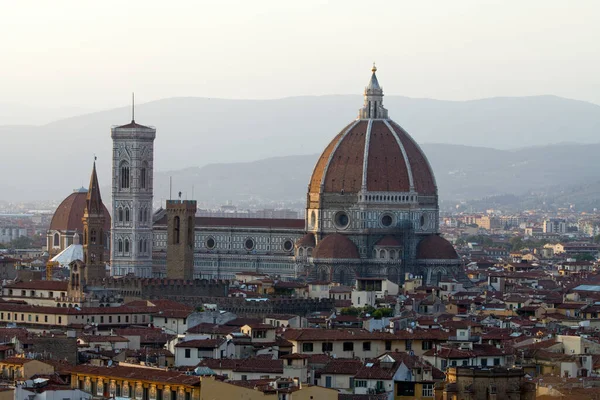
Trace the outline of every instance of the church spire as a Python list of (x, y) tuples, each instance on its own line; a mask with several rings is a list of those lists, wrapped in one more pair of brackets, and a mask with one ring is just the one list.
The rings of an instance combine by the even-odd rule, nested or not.
[(378, 81), (376, 74), (377, 68), (374, 62), (372, 69), (371, 68), (372, 74), (370, 80), (364, 91), (364, 106), (359, 111), (359, 119), (388, 119), (388, 111), (383, 106), (383, 90)]
[(96, 170), (96, 157), (94, 157), (93, 169), (90, 180), (89, 188), (87, 193), (86, 202), (86, 209), (89, 214), (102, 212), (102, 202), (98, 180)]

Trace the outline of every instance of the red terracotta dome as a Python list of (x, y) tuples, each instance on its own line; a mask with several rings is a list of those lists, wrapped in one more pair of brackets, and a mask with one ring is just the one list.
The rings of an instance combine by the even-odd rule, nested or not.
[(363, 120), (359, 119), (342, 130), (328, 145), (316, 164), (309, 186), (309, 193), (356, 193), (360, 191), (364, 181), (367, 191), (382, 192), (408, 192), (412, 189), (421, 195), (435, 195), (437, 191), (433, 173), (426, 157), (415, 141), (396, 123), (388, 119), (374, 120)]
[(430, 235), (425, 238), (418, 244), (417, 251), (417, 259), (424, 260), (454, 260), (459, 259), (459, 256), (451, 243), (445, 239), (438, 235)]
[(307, 233), (307, 234), (303, 236), (303, 237), (296, 241), (296, 246), (299, 247), (310, 247), (314, 248), (316, 242), (315, 241), (315, 237), (313, 233)]
[[(83, 224), (82, 219), (86, 205), (87, 190), (84, 187), (72, 193), (59, 205), (54, 214), (50, 224), (49, 230), (64, 231), (74, 231), (83, 232)], [(111, 217), (105, 205), (103, 205), (105, 220), (104, 228), (107, 233), (110, 229), (111, 223)]]
[(343, 235), (338, 233), (328, 235), (319, 242), (313, 253), (313, 258), (330, 259), (359, 259), (360, 257), (357, 247), (350, 239)]
[(400, 247), (404, 245), (395, 237), (391, 235), (386, 235), (378, 241), (375, 245), (376, 246)]
[(383, 106), (383, 90), (376, 77), (377, 69), (374, 65), (370, 81), (364, 92), (364, 105), (359, 111), (358, 118), (346, 127), (331, 141), (322, 154), (315, 167), (309, 185), (309, 193), (357, 193), (362, 190), (373, 192), (416, 192), (420, 195), (437, 195), (437, 190), (434, 175), (427, 159), (419, 146), (405, 130), (388, 117), (388, 111)]

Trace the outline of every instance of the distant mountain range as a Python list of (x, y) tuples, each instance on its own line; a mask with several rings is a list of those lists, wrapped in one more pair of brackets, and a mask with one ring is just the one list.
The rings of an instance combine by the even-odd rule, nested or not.
[[(517, 150), (500, 150), (478, 147), (442, 144), (424, 144), (422, 148), (432, 164), (436, 178), (441, 199), (447, 202), (457, 202), (507, 194), (518, 195), (510, 198), (514, 205), (527, 204), (526, 199), (536, 199), (540, 201), (580, 204), (590, 208), (596, 200), (600, 204), (600, 172), (600, 145), (562, 144), (525, 148)], [(194, 198), (218, 204), (229, 200), (238, 201), (251, 198), (263, 203), (277, 205), (278, 201), (297, 201), (300, 205), (304, 204), (308, 182), (319, 154), (304, 156), (276, 157), (253, 162), (212, 164), (206, 166), (158, 173), (156, 177), (157, 189), (156, 194), (157, 198), (168, 198), (169, 177), (173, 177), (174, 193), (181, 190), (185, 196), (191, 197), (191, 191), (194, 186)]]
[[(155, 159), (157, 198), (169, 190), (164, 177), (172, 174), (175, 183), (180, 182), (183, 189), (191, 190), (187, 182), (195, 181), (195, 194), (217, 199), (235, 198), (237, 194), (250, 194), (271, 199), (303, 197), (315, 157), (347, 122), (353, 119), (362, 103), (361, 96), (321, 96), (317, 97), (297, 97), (273, 100), (230, 100), (199, 98), (172, 98), (136, 106), (137, 123), (156, 125)], [(600, 129), (600, 105), (550, 96), (514, 98), (496, 98), (459, 102), (386, 96), (385, 101), (391, 117), (404, 127), (419, 143), (441, 143), (424, 146), (426, 153), (435, 169), (442, 198), (455, 199), (481, 197), (501, 193), (534, 189), (550, 183), (572, 182), (595, 176), (597, 145), (557, 144), (565, 141), (594, 144)], [(99, 178), (102, 186), (109, 186), (111, 155), (110, 125), (129, 122), (129, 108), (125, 107), (74, 117), (39, 126), (0, 126), (2, 149), (0, 156), (0, 200), (63, 199), (74, 187), (87, 186), (94, 153), (98, 156)], [(548, 146), (513, 150), (520, 148), (540, 145)], [(288, 157), (295, 154), (311, 155)], [(188, 178), (197, 173), (197, 179)]]

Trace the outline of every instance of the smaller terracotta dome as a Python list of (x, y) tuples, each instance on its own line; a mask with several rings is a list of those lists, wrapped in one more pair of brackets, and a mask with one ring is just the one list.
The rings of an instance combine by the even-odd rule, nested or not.
[(384, 247), (382, 246), (391, 247), (401, 247), (402, 243), (395, 237), (390, 235), (386, 235), (378, 241), (375, 245), (375, 246), (379, 246)]
[(450, 242), (438, 235), (430, 235), (423, 239), (419, 244), (417, 248), (417, 259), (426, 260), (454, 260), (459, 258), (457, 253), (453, 246)]
[(307, 234), (303, 236), (303, 237), (296, 241), (296, 246), (299, 247), (310, 247), (314, 248), (316, 243), (314, 234), (312, 233), (307, 233)]
[(359, 259), (360, 257), (358, 250), (355, 244), (343, 234), (329, 234), (319, 242), (313, 254), (313, 258), (330, 259)]
[[(50, 224), (49, 230), (64, 231), (74, 231), (83, 232), (83, 224), (82, 219), (86, 205), (87, 191), (85, 188), (80, 188), (72, 193), (59, 205), (54, 214)], [(105, 231), (110, 230), (111, 222), (111, 217), (105, 206), (103, 205), (105, 219), (105, 223), (104, 227)]]

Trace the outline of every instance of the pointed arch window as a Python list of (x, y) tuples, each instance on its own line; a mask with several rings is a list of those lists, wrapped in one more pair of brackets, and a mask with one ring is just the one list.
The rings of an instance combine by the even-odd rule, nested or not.
[(125, 239), (124, 244), (124, 251), (125, 253), (129, 253), (130, 243), (128, 239)]
[(173, 244), (179, 244), (180, 242), (180, 219), (179, 215), (174, 217), (173, 230)]
[(140, 177), (140, 186), (142, 189), (146, 189), (147, 187), (147, 179), (148, 181), (147, 173), (148, 167), (147, 169), (147, 164), (145, 161), (142, 165)]
[(125, 208), (125, 221), (128, 222), (130, 221), (130, 212), (129, 208)]
[(118, 241), (118, 251), (119, 253), (123, 253), (123, 242), (120, 238)]
[(141, 239), (139, 240), (138, 251), (141, 253), (143, 253), (143, 240)]
[(130, 185), (130, 170), (129, 163), (125, 161), (123, 161), (120, 166), (120, 188), (123, 189), (129, 189)]
[(119, 222), (123, 222), (123, 208), (119, 208), (118, 210), (118, 214)]
[(143, 211), (141, 208), (139, 211), (139, 221), (143, 221)]
[(144, 253), (147, 253), (148, 249), (147, 251), (147, 241), (148, 240), (144, 239), (143, 244), (143, 249)]

